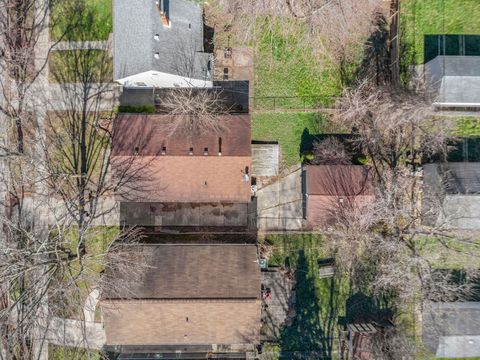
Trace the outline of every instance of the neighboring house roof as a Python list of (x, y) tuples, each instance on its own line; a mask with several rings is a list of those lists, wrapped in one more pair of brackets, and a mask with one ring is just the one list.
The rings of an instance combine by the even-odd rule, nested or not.
[(438, 56), (425, 64), (425, 78), (428, 89), (434, 93), (435, 97), (435, 104), (439, 106), (452, 107), (480, 106), (480, 56)]
[(424, 179), (424, 187), (435, 187), (441, 184), (442, 186), (442, 190), (447, 194), (467, 195), (472, 194), (480, 194), (480, 162), (459, 162), (457, 163), (443, 163), (427, 164), (423, 165)]
[[(210, 54), (203, 53), (203, 15), (202, 8), (193, 1), (185, 0), (162, 0), (158, 2), (164, 3), (170, 24), (164, 25), (159, 9), (154, 0), (113, 0), (114, 57), (114, 80), (119, 80), (138, 74), (144, 74), (143, 82), (155, 78), (147, 75), (151, 72), (164, 73), (202, 80), (210, 80), (210, 72), (209, 68)], [(134, 86), (136, 81), (131, 79)]]
[(425, 225), (433, 226), (438, 225), (446, 226), (459, 229), (469, 229), (476, 230), (480, 229), (480, 163), (476, 162), (462, 162), (458, 163), (441, 163), (427, 164), (423, 165), (423, 181), (422, 220)]
[(426, 347), (435, 352), (437, 357), (448, 358), (460, 357), (480, 357), (480, 325), (480, 302), (464, 302), (434, 303), (432, 302), (425, 305), (423, 315), (423, 341)]
[(257, 250), (255, 245), (225, 245), (144, 245), (132, 247), (132, 251), (139, 264), (145, 264), (137, 281), (129, 281), (128, 276), (106, 271), (106, 276), (121, 285), (128, 284), (124, 291), (118, 286), (116, 293), (103, 294), (102, 307), (107, 341), (107, 345), (159, 345), (246, 344), (258, 341), (261, 315), (260, 284), (260, 270), (257, 260)]
[[(174, 202), (201, 202), (205, 203), (216, 202), (249, 202), (251, 193), (249, 176), (251, 166), (250, 115), (229, 115), (224, 118), (226, 130), (220, 134), (203, 135), (195, 137), (169, 133), (169, 125), (174, 120), (170, 115), (121, 115), (115, 120), (112, 156), (112, 166), (117, 179), (124, 172), (136, 173), (140, 175), (131, 178), (125, 186), (117, 191), (117, 199), (125, 201)], [(204, 155), (204, 149), (208, 147), (208, 156)], [(131, 168), (125, 170), (123, 164), (128, 164)], [(163, 146), (166, 148), (165, 155), (161, 155)], [(221, 155), (219, 155), (219, 142), (221, 142)], [(192, 155), (188, 154), (193, 147)]]
[(112, 156), (130, 156), (136, 153), (141, 156), (160, 155), (164, 146), (166, 147), (166, 156), (187, 156), (191, 147), (193, 147), (193, 156), (204, 156), (204, 148), (208, 148), (209, 154), (218, 156), (219, 150), (219, 138), (221, 138), (221, 156), (251, 156), (250, 114), (224, 115), (218, 120), (224, 123), (224, 130), (219, 134), (213, 133), (190, 137), (177, 133), (172, 133), (172, 125), (175, 121), (176, 115), (150, 115), (128, 114), (119, 114), (114, 122), (114, 130)]
[(374, 195), (372, 169), (361, 165), (309, 165), (305, 167), (306, 177), (306, 194), (311, 195), (342, 196)]
[(311, 165), (305, 167), (304, 178), (305, 187), (306, 215), (307, 223), (309, 227), (319, 227), (331, 225), (337, 221), (341, 210), (354, 209), (358, 209), (363, 207), (372, 202), (374, 198), (373, 178), (372, 169), (366, 166), (354, 165)]

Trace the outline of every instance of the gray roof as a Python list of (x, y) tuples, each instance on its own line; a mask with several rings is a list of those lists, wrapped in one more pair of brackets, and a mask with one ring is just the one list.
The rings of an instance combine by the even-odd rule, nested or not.
[[(147, 71), (155, 71), (199, 79), (207, 79), (207, 70), (210, 54), (203, 53), (203, 15), (202, 8), (194, 2), (189, 0), (164, 0), (168, 5), (169, 11), (170, 26), (163, 26), (155, 0), (113, 0), (114, 57), (114, 79), (116, 80)], [(154, 57), (155, 52), (159, 54), (159, 59)]]
[(480, 104), (480, 56), (438, 56), (425, 65), (425, 77), (428, 88), (435, 94), (437, 103), (460, 104)]
[[(434, 302), (425, 304), (423, 315), (423, 342), (426, 347), (440, 355), (439, 352), (457, 353), (463, 352), (468, 349), (462, 348), (456, 349), (457, 344), (463, 344), (462, 338), (470, 338), (480, 335), (480, 302), (468, 302), (432, 303)], [(480, 356), (480, 345), (476, 343), (476, 353), (467, 354), (471, 356)]]
[(423, 166), (424, 176), (424, 187), (429, 188), (436, 188), (441, 183), (442, 190), (447, 194), (456, 194), (461, 195), (476, 194), (480, 194), (480, 162), (460, 162), (456, 163), (426, 164)]
[(458, 163), (428, 164), (423, 165), (424, 176), (422, 210), (422, 220), (425, 225), (432, 226), (438, 225), (447, 226), (452, 228), (477, 230), (480, 229), (480, 163), (476, 162), (460, 162)]

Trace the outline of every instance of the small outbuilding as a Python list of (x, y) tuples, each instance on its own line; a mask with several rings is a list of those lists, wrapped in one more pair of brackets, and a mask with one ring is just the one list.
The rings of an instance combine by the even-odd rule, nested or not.
[(365, 206), (374, 200), (373, 174), (371, 168), (367, 166), (357, 165), (308, 165), (303, 168), (304, 217), (307, 221), (308, 227), (325, 227), (334, 224), (343, 212), (357, 210)]

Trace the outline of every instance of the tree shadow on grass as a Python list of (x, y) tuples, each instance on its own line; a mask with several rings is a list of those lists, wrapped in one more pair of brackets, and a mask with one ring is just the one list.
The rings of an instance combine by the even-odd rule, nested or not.
[[(331, 359), (333, 346), (333, 336), (336, 325), (337, 303), (337, 293), (335, 278), (328, 279), (324, 279), (326, 287), (327, 293), (322, 293), (324, 289), (319, 289), (317, 282), (317, 273), (316, 262), (310, 261), (307, 257), (304, 250), (300, 250), (296, 266), (296, 317), (291, 325), (283, 329), (280, 340), (281, 350), (280, 359)], [(324, 302), (324, 307), (321, 309), (322, 301)]]

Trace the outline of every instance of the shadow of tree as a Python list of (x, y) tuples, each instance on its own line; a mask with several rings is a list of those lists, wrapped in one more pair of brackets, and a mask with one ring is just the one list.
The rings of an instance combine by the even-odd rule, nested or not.
[(332, 355), (334, 335), (337, 323), (337, 313), (339, 306), (337, 283), (336, 278), (324, 279), (320, 280), (323, 284), (319, 284), (318, 274), (316, 263), (317, 256), (309, 253), (302, 249), (299, 253), (296, 265), (296, 317), (291, 325), (283, 329), (280, 340), (281, 351), (280, 358), (285, 359), (331, 359)]

